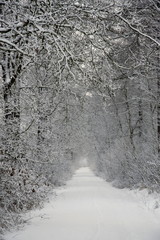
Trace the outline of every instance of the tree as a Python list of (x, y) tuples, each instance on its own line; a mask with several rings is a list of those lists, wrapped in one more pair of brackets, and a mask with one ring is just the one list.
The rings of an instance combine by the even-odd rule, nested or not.
[[(1, 202), (2, 220), (4, 228), (8, 226), (9, 210), (13, 213), (32, 208), (43, 199), (50, 187), (62, 184), (73, 172), (78, 165), (77, 161), (82, 153), (89, 158), (89, 164), (99, 175), (121, 187), (144, 186), (158, 190), (160, 180), (158, 155), (160, 134), (159, 81), (159, 41), (158, 37), (159, 27), (158, 15), (159, 11), (159, 3), (153, 0), (141, 1), (75, 1), (30, 1), (9, 0), (0, 2), (0, 51), (1, 103), (0, 131), (2, 138), (1, 145), (1, 185), (2, 191)], [(14, 214), (15, 219), (19, 215)]]

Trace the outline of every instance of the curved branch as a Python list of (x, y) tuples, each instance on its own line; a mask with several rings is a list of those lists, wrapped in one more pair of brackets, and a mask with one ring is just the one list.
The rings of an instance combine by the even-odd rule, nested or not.
[(132, 30), (149, 39), (153, 42), (156, 43), (160, 48), (160, 42), (157, 40), (146, 34), (142, 32), (138, 29), (132, 26), (126, 19), (121, 16), (117, 14), (116, 15), (116, 16), (126, 23)]
[(25, 52), (19, 48), (14, 44), (6, 39), (2, 38), (0, 38), (0, 42), (2, 42), (3, 43), (11, 46), (15, 49), (20, 53), (24, 55), (29, 57), (33, 57), (33, 55), (31, 55)]

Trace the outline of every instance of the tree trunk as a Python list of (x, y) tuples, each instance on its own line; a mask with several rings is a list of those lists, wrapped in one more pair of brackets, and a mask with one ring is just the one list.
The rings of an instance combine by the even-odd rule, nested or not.
[(14, 159), (15, 161), (18, 157), (19, 153), (20, 123), (20, 84), (19, 75), (21, 71), (21, 56), (16, 55), (16, 60), (13, 65), (12, 61), (11, 61), (9, 53), (7, 53), (3, 55), (3, 59), (5, 63), (2, 67), (3, 89), (3, 103), (4, 101), (3, 108), (4, 120), (5, 130), (4, 128), (5, 133), (4, 142), (4, 146), (5, 158), (10, 159)]
[(19, 142), (20, 134), (19, 136), (20, 128), (20, 111), (19, 92), (19, 83), (18, 81), (14, 83), (10, 89), (8, 86), (5, 86), (4, 91), (4, 112), (5, 132), (5, 154), (7, 158), (11, 158), (15, 160), (18, 158), (19, 146)]
[[(159, 65), (158, 63), (157, 75), (158, 79), (157, 77), (157, 126), (158, 142), (158, 157), (160, 161), (160, 72)], [(159, 64), (159, 60), (158, 58), (158, 62)]]

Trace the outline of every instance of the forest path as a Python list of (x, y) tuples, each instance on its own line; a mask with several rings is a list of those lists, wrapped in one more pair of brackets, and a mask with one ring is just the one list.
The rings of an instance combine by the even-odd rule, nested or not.
[(147, 208), (143, 208), (134, 195), (134, 194), (127, 190), (122, 190), (114, 188), (108, 183), (98, 177), (97, 178), (88, 167), (78, 169), (72, 179), (67, 183), (66, 187), (58, 190), (58, 196), (52, 200), (42, 210), (38, 210), (41, 217), (33, 219), (30, 224), (25, 227), (22, 231), (20, 231), (6, 235), (6, 240), (160, 240), (160, 225), (156, 219), (152, 211), (147, 210)]

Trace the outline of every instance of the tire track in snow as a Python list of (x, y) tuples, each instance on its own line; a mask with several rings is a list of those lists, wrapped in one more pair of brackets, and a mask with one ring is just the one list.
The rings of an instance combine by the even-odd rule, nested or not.
[(93, 205), (95, 210), (96, 216), (95, 215), (97, 223), (97, 227), (93, 234), (92, 235), (88, 240), (97, 240), (101, 239), (99, 237), (101, 231), (102, 221), (102, 215), (101, 211), (97, 202), (97, 195), (95, 190), (94, 192), (92, 202)]

